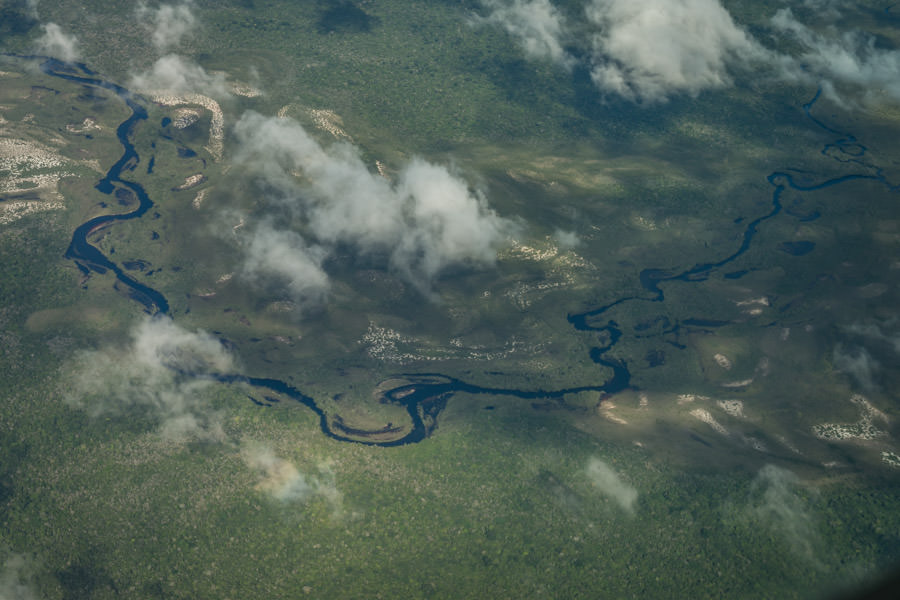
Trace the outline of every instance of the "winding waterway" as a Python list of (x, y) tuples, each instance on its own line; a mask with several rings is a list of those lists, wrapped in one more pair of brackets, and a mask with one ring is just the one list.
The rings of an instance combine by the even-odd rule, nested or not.
[[(801, 183), (798, 176), (788, 170), (774, 172), (766, 178), (772, 187), (771, 208), (764, 214), (746, 223), (739, 247), (723, 257), (682, 269), (644, 269), (638, 275), (641, 286), (648, 294), (622, 297), (596, 308), (567, 316), (574, 330), (598, 332), (603, 342), (589, 351), (592, 361), (612, 373), (603, 383), (555, 390), (528, 390), (477, 386), (453, 377), (436, 373), (403, 374), (406, 383), (383, 393), (385, 401), (405, 408), (411, 423), (403, 435), (390, 439), (380, 439), (400, 429), (388, 427), (372, 432), (345, 427), (338, 416), (330, 417), (315, 399), (281, 380), (237, 374), (219, 374), (211, 378), (226, 384), (242, 384), (288, 397), (306, 406), (318, 416), (320, 429), (326, 436), (339, 441), (389, 447), (421, 442), (431, 434), (448, 399), (457, 393), (485, 394), (533, 400), (562, 400), (568, 394), (590, 391), (610, 395), (630, 388), (632, 375), (625, 361), (611, 357), (611, 352), (623, 336), (623, 327), (607, 316), (614, 307), (633, 302), (665, 302), (664, 284), (701, 282), (720, 272), (724, 278), (738, 279), (750, 271), (722, 272), (724, 268), (747, 252), (761, 227), (784, 210), (781, 198), (786, 189), (804, 192), (815, 191), (857, 180), (874, 180), (895, 191), (881, 171), (863, 160), (867, 149), (852, 136), (830, 127), (812, 115), (812, 110), (819, 97), (819, 93), (803, 107), (808, 118), (825, 132), (839, 137), (821, 151), (828, 156), (873, 172), (843, 175), (814, 184)], [(123, 269), (88, 241), (89, 234), (115, 222), (141, 218), (154, 204), (141, 185), (122, 178), (123, 172), (134, 170), (141, 160), (131, 140), (135, 126), (148, 115), (139, 98), (123, 87), (103, 79), (82, 64), (74, 65), (42, 57), (41, 69), (50, 76), (111, 91), (124, 101), (133, 114), (117, 127), (117, 136), (124, 153), (95, 186), (102, 194), (112, 194), (118, 189), (129, 189), (139, 200), (139, 207), (128, 213), (98, 216), (87, 221), (75, 230), (65, 257), (75, 262), (84, 274), (112, 272), (150, 315), (167, 315), (170, 306), (163, 294), (125, 274)], [(727, 325), (727, 321), (687, 318), (673, 324), (663, 316), (663, 333), (676, 333), (681, 326), (716, 327)], [(800, 246), (785, 246), (788, 253), (806, 254), (814, 249), (812, 242), (800, 242)], [(817, 214), (798, 218), (812, 220)], [(639, 337), (640, 327), (635, 327), (635, 336)]]

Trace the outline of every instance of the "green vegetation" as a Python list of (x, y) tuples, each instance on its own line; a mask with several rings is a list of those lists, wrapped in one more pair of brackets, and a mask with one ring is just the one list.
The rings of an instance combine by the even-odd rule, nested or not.
[[(17, 180), (15, 190), (0, 192), (0, 549), (0, 567), (45, 598), (482, 597), (486, 588), (497, 598), (813, 597), (861, 582), (900, 561), (900, 493), (896, 481), (897, 428), (896, 311), (900, 282), (896, 197), (882, 181), (857, 180), (813, 191), (784, 190), (779, 214), (763, 222), (744, 255), (705, 276), (663, 282), (664, 303), (641, 285), (640, 271), (659, 268), (673, 275), (727, 258), (739, 248), (748, 224), (772, 211), (774, 187), (765, 177), (778, 170), (809, 186), (848, 175), (882, 175), (896, 186), (898, 114), (894, 105), (848, 110), (821, 99), (813, 113), (866, 144), (865, 165), (825, 146), (837, 138), (805, 117), (800, 107), (816, 90), (762, 81), (650, 107), (600, 97), (586, 72), (526, 60), (502, 29), (472, 22), (480, 3), (398, 1), (194, 3), (202, 26), (177, 51), (263, 95), (219, 97), (225, 123), (224, 158), (208, 150), (216, 116), (197, 99), (168, 107), (143, 98), (149, 114), (131, 136), (141, 161), (122, 177), (141, 185), (156, 205), (143, 218), (113, 223), (88, 238), (132, 277), (166, 295), (176, 327), (226, 340), (231, 372), (286, 380), (351, 430), (410, 429), (406, 409), (380, 400), (413, 373), (442, 373), (485, 388), (553, 391), (601, 385), (613, 372), (592, 359), (592, 349), (616, 342), (604, 358), (628, 365), (631, 387), (611, 396), (588, 390), (554, 399), (458, 393), (450, 397), (432, 436), (418, 444), (382, 449), (328, 439), (314, 413), (288, 397), (241, 384), (187, 379), (140, 355), (141, 307), (112, 273), (85, 275), (63, 257), (75, 228), (94, 216), (132, 211), (138, 199), (124, 189), (104, 196), (93, 185), (123, 152), (114, 133), (129, 111), (114, 94), (40, 74), (28, 60), (3, 59), (0, 70), (0, 141), (26, 142), (54, 160), (0, 162), (0, 182)], [(501, 217), (517, 220), (494, 265), (449, 270), (433, 282), (433, 302), (382, 256), (340, 247), (322, 262), (330, 280), (327, 303), (306, 308), (283, 286), (244, 272), (245, 230), (266, 218), (307, 235), (311, 225), (289, 205), (294, 198), (241, 163), (233, 126), (245, 111), (290, 115), (324, 146), (352, 142), (368, 169), (394, 181), (412, 156), (453, 166)], [(116, 2), (61, 2), (51, 18), (74, 33), (91, 68), (124, 85), (161, 55), (130, 11)], [(0, 50), (27, 53), (41, 32), (24, 1), (0, 4)], [(731, 13), (762, 37), (775, 6), (734, 2)], [(590, 322), (620, 331), (576, 331), (566, 317), (628, 298)], [(862, 11), (851, 18), (892, 44), (896, 34)], [(832, 432), (876, 431), (869, 439), (816, 436), (823, 424)], [(791, 253), (794, 242), (813, 242), (813, 253)], [(38, 208), (22, 216), (7, 208), (14, 203)]]

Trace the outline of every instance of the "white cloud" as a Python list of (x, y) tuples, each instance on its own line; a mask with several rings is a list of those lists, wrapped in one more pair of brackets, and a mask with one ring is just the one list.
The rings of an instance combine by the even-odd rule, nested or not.
[(36, 600), (39, 596), (33, 584), (33, 575), (31, 566), (25, 556), (13, 553), (6, 556), (0, 574), (0, 597), (4, 600)]
[[(900, 50), (877, 48), (874, 36), (858, 31), (841, 32), (836, 26), (813, 29), (797, 20), (790, 8), (779, 9), (771, 20), (774, 34), (792, 38), (802, 50), (794, 57), (767, 49), (737, 24), (718, 0), (590, 0), (584, 8), (588, 26), (568, 27), (559, 11), (547, 0), (482, 0), (493, 12), (478, 21), (500, 25), (518, 40), (530, 58), (549, 58), (569, 69), (578, 61), (563, 49), (564, 39), (578, 47), (591, 47), (590, 56), (581, 62), (602, 94), (645, 104), (661, 103), (676, 95), (696, 96), (704, 91), (730, 86), (737, 75), (753, 73), (755, 77), (821, 86), (826, 96), (838, 103), (848, 103), (846, 90), (839, 92), (838, 87), (851, 86), (869, 102), (885, 97), (900, 99)], [(846, 6), (834, 0), (803, 0), (802, 9), (814, 20), (838, 20)]]
[(695, 97), (703, 90), (723, 87), (731, 83), (730, 67), (755, 59), (764, 59), (767, 52), (742, 29), (735, 24), (730, 15), (716, 0), (593, 0), (586, 8), (587, 18), (597, 29), (593, 37), (592, 79), (603, 92), (642, 102), (658, 102), (667, 100), (670, 95), (684, 93)]
[(498, 24), (517, 40), (528, 57), (538, 59), (548, 59), (569, 69), (575, 63), (575, 59), (565, 51), (563, 44), (568, 34), (565, 19), (558, 9), (547, 0), (483, 0), (483, 4), (493, 11), (486, 17), (475, 21)]
[(154, 9), (147, 6), (144, 2), (140, 2), (136, 9), (136, 16), (151, 35), (151, 39), (155, 47), (162, 52), (167, 50), (179, 44), (184, 37), (195, 29), (197, 21), (191, 10), (190, 2), (177, 5), (163, 4)]
[(42, 26), (44, 33), (36, 42), (36, 46), (39, 53), (54, 57), (67, 62), (72, 62), (80, 58), (80, 52), (78, 48), (78, 42), (76, 37), (65, 33), (60, 26), (54, 23), (47, 23)]
[(128, 345), (81, 352), (67, 365), (64, 394), (70, 404), (85, 409), (92, 417), (104, 414), (124, 415), (132, 411), (148, 413), (159, 422), (161, 435), (171, 439), (183, 439), (191, 437), (222, 439), (224, 435), (216, 416), (205, 403), (200, 392), (211, 382), (196, 376), (233, 372), (234, 359), (217, 338), (204, 332), (191, 332), (177, 325), (168, 317), (147, 317), (133, 329)]
[[(345, 243), (362, 253), (384, 254), (389, 257), (390, 265), (423, 291), (427, 291), (433, 278), (451, 264), (488, 265), (496, 259), (496, 249), (514, 226), (488, 208), (484, 195), (469, 189), (467, 183), (443, 167), (418, 159), (413, 160), (401, 171), (395, 184), (369, 171), (356, 148), (347, 143), (336, 143), (326, 149), (317, 142), (294, 120), (267, 117), (249, 111), (233, 128), (239, 144), (234, 161), (245, 165), (290, 198), (288, 205), (306, 221), (310, 236), (323, 248)], [(321, 254), (317, 249), (314, 263), (320, 264)]]
[(319, 304), (324, 299), (329, 287), (328, 275), (322, 270), (321, 264), (326, 254), (326, 250), (319, 246), (309, 247), (300, 235), (292, 231), (275, 229), (269, 221), (258, 225), (251, 234), (247, 235), (246, 257), (242, 267), (242, 276), (249, 281), (257, 283), (268, 278), (274, 278), (285, 284), (294, 299), (302, 304)]
[(638, 496), (638, 492), (633, 486), (622, 480), (620, 476), (602, 460), (594, 457), (588, 461), (586, 469), (587, 476), (599, 492), (614, 500), (621, 508), (630, 513), (634, 512), (634, 505)]
[(874, 36), (858, 31), (839, 32), (832, 27), (825, 34), (814, 31), (796, 19), (789, 7), (778, 11), (772, 19), (772, 25), (780, 32), (791, 37), (803, 46), (804, 51), (790, 62), (785, 74), (801, 80), (808, 80), (821, 84), (825, 93), (833, 100), (842, 103), (846, 101), (835, 88), (835, 84), (848, 84), (862, 90), (867, 99), (873, 100), (884, 93), (896, 100), (900, 100), (900, 50), (876, 49)]
[(129, 82), (129, 87), (145, 93), (149, 92), (164, 93), (179, 95), (200, 94), (220, 99), (231, 97), (235, 86), (227, 83), (225, 73), (220, 72), (210, 73), (191, 59), (170, 51), (197, 28), (198, 22), (192, 11), (192, 2), (186, 2), (176, 5), (164, 4), (152, 9), (141, 1), (135, 10), (135, 16), (150, 35), (150, 39), (158, 51), (167, 53), (160, 57), (147, 69), (132, 75)]
[(403, 230), (392, 255), (392, 262), (411, 277), (422, 274), (429, 278), (434, 277), (450, 264), (466, 263), (489, 264), (495, 260), (496, 247), (509, 226), (492, 211), (487, 208), (485, 199), (480, 194), (471, 192), (465, 182), (452, 174), (445, 168), (416, 158), (401, 173), (395, 191), (399, 196), (402, 209), (396, 216), (405, 219)]
[(142, 91), (165, 91), (178, 94), (187, 93), (199, 93), (221, 98), (230, 96), (230, 90), (225, 80), (225, 75), (221, 73), (211, 74), (195, 63), (176, 54), (168, 54), (156, 60), (150, 69), (132, 76), (129, 87)]
[(557, 228), (553, 233), (553, 237), (557, 242), (561, 249), (568, 250), (576, 247), (580, 245), (581, 241), (579, 237), (575, 232), (562, 230)]

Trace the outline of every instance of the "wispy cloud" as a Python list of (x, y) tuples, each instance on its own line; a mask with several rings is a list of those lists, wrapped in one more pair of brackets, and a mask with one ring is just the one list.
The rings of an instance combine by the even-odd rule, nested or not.
[(81, 57), (77, 38), (73, 35), (65, 33), (60, 26), (55, 23), (49, 23), (42, 25), (44, 34), (36, 40), (36, 47), (39, 53), (54, 57), (67, 62), (73, 62)]
[(177, 54), (168, 54), (155, 61), (150, 68), (132, 76), (129, 84), (131, 88), (142, 91), (165, 91), (178, 94), (193, 93), (204, 94), (218, 98), (230, 97), (231, 92), (223, 73), (211, 74), (194, 62)]
[(809, 499), (814, 492), (807, 489), (792, 471), (772, 465), (766, 465), (759, 472), (752, 485), (749, 512), (754, 519), (777, 532), (791, 548), (795, 555), (814, 564), (819, 564), (816, 555), (820, 542), (820, 538), (809, 505)]
[(629, 513), (633, 513), (635, 503), (638, 497), (638, 493), (636, 489), (624, 480), (605, 462), (593, 456), (588, 462), (586, 469), (586, 473), (589, 479), (598, 491), (613, 500), (624, 510)]
[(133, 411), (138, 414), (146, 414), (158, 422), (160, 433), (165, 437), (178, 440), (190, 438), (223, 439), (224, 435), (217, 417), (203, 399), (202, 392), (210, 383), (196, 376), (233, 372), (235, 364), (233, 357), (215, 337), (202, 331), (194, 332), (182, 328), (167, 317), (145, 318), (136, 325), (127, 344), (93, 351), (80, 351), (66, 366), (64, 395), (70, 404), (85, 409), (92, 417), (106, 414), (125, 415)]
[(178, 5), (162, 4), (155, 8), (151, 8), (141, 1), (135, 11), (137, 18), (150, 34), (152, 43), (159, 51), (164, 52), (179, 44), (185, 36), (194, 31), (197, 25), (197, 21), (191, 9), (191, 4), (187, 2)]
[[(886, 95), (894, 99), (900, 98), (900, 51), (876, 47), (875, 37), (858, 31), (841, 32), (837, 27), (811, 28), (797, 19), (790, 8), (779, 9), (769, 22), (773, 36), (792, 39), (802, 50), (794, 56), (767, 48), (737, 23), (718, 0), (589, 0), (585, 6), (586, 25), (570, 26), (550, 0), (482, 0), (490, 15), (475, 21), (497, 24), (514, 36), (530, 58), (549, 58), (568, 69), (577, 61), (564, 49), (567, 42), (574, 47), (590, 49), (580, 65), (589, 70), (600, 94), (646, 104), (658, 104), (678, 95), (698, 96), (703, 91), (729, 87), (738, 76), (751, 73), (777, 81), (799, 82), (821, 86), (830, 99), (846, 104), (849, 89), (870, 101)], [(799, 6), (816, 21), (840, 19), (847, 4), (829, 0), (806, 0)]]
[(561, 249), (569, 250), (575, 248), (581, 244), (581, 240), (575, 232), (562, 230), (557, 228), (553, 233), (553, 237), (556, 241)]
[(491, 13), (478, 21), (500, 25), (519, 42), (528, 57), (550, 59), (568, 70), (579, 61), (564, 49), (567, 41), (590, 50), (583, 62), (601, 93), (643, 103), (663, 102), (673, 95), (684, 94), (695, 96), (704, 90), (726, 86), (731, 82), (730, 68), (753, 59), (765, 59), (766, 51), (741, 28), (735, 24), (730, 15), (716, 0), (591, 0), (583, 7), (587, 26), (571, 27), (550, 0), (482, 0)]
[(141, 1), (135, 9), (135, 16), (139, 23), (146, 29), (155, 48), (161, 54), (150, 67), (132, 74), (129, 81), (129, 87), (144, 93), (153, 92), (180, 95), (199, 94), (213, 97), (221, 100), (232, 96), (233, 86), (228, 83), (225, 74), (220, 72), (210, 73), (191, 58), (171, 51), (199, 27), (199, 21), (193, 13), (191, 1), (178, 4), (162, 4), (153, 9)]
[(879, 322), (857, 323), (845, 328), (847, 332), (853, 334), (871, 342), (880, 343), (886, 346), (896, 353), (900, 354), (900, 319), (892, 318)]
[(263, 284), (269, 279), (275, 279), (286, 287), (292, 298), (302, 306), (313, 304), (319, 304), (324, 300), (330, 285), (328, 277), (322, 268), (322, 262), (326, 255), (326, 250), (320, 246), (309, 246), (298, 233), (288, 230), (277, 230), (270, 221), (264, 221), (242, 237), (246, 240), (245, 259), (241, 269), (241, 275), (245, 280), (258, 285)]
[(0, 598), (7, 600), (37, 600), (39, 596), (33, 584), (33, 575), (31, 565), (24, 555), (12, 553), (6, 556), (0, 569)]
[(865, 347), (859, 346), (846, 347), (842, 344), (837, 344), (833, 351), (833, 364), (840, 371), (850, 375), (865, 391), (870, 391), (877, 387), (874, 378), (880, 368), (880, 364), (869, 352)]
[(704, 90), (730, 85), (729, 67), (753, 58), (763, 58), (766, 52), (742, 29), (735, 24), (730, 14), (715, 0), (651, 0), (636, 2), (629, 0), (593, 0), (586, 8), (587, 20), (597, 28), (593, 36), (592, 78), (600, 89), (631, 100), (653, 102), (665, 101), (672, 94), (685, 93), (694, 97)]
[[(299, 123), (290, 119), (266, 117), (249, 111), (236, 123), (234, 130), (237, 146), (234, 161), (247, 167), (270, 187), (279, 190), (280, 200), (268, 200), (285, 204), (306, 223), (306, 236), (312, 243), (313, 254), (304, 249), (305, 267), (321, 265), (322, 252), (339, 244), (351, 247), (361, 254), (386, 255), (393, 268), (421, 290), (427, 292), (434, 278), (450, 265), (488, 265), (494, 263), (497, 248), (514, 228), (511, 222), (500, 217), (488, 207), (485, 197), (448, 169), (419, 159), (412, 160), (401, 170), (395, 183), (369, 171), (355, 147), (342, 141), (325, 148), (311, 137)], [(295, 249), (305, 244), (299, 237), (285, 234), (279, 239)], [(271, 235), (274, 229), (269, 227), (259, 230)], [(258, 248), (269, 243), (260, 241)]]
[(841, 16), (841, 9), (848, 8), (848, 3), (844, 0), (803, 0), (802, 6), (815, 12), (820, 18), (833, 19)]
[(848, 84), (862, 91), (865, 97), (870, 100), (885, 93), (895, 100), (900, 98), (900, 50), (876, 48), (874, 36), (858, 31), (839, 32), (833, 28), (823, 33), (816, 32), (796, 19), (790, 7), (778, 11), (772, 19), (772, 25), (779, 31), (800, 43), (804, 50), (790, 65), (789, 74), (797, 78), (820, 82), (826, 94), (839, 103), (846, 101), (836, 89), (835, 84)]
[(30, 18), (35, 19), (39, 18), (38, 8), (39, 4), (39, 0), (26, 0), (25, 4), (26, 6), (26, 13)]
[(475, 18), (475, 23), (492, 23), (503, 27), (521, 46), (528, 57), (538, 59), (548, 59), (569, 69), (575, 63), (575, 59), (563, 47), (568, 34), (568, 28), (563, 15), (549, 0), (483, 0), (483, 4), (492, 11), (487, 17)]
[(836, 369), (849, 375), (863, 390), (871, 391), (879, 388), (879, 377), (882, 373), (882, 365), (894, 363), (900, 354), (900, 319), (891, 318), (883, 320), (872, 320), (853, 324), (840, 328), (846, 339), (835, 345), (832, 356), (833, 365)]
[(293, 463), (277, 455), (268, 445), (251, 442), (243, 442), (241, 450), (241, 455), (247, 465), (259, 473), (260, 480), (256, 488), (269, 494), (275, 499), (284, 503), (305, 502), (317, 496), (323, 498), (330, 503), (335, 513), (340, 513), (342, 506), (342, 495), (336, 486), (334, 474), (330, 467), (324, 463), (320, 464), (315, 475), (307, 475), (300, 472)]

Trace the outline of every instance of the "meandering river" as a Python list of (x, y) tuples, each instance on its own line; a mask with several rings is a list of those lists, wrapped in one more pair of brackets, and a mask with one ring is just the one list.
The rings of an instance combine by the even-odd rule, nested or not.
[[(555, 390), (533, 390), (477, 386), (447, 375), (436, 373), (403, 374), (405, 383), (383, 393), (386, 402), (404, 407), (410, 420), (409, 426), (366, 431), (344, 426), (339, 416), (329, 416), (315, 399), (283, 381), (235, 373), (214, 375), (214, 379), (227, 384), (242, 384), (288, 397), (306, 406), (318, 416), (321, 431), (330, 438), (341, 441), (388, 447), (420, 442), (431, 434), (448, 399), (457, 393), (485, 394), (531, 400), (562, 400), (566, 395), (587, 391), (611, 395), (631, 387), (631, 373), (625, 361), (611, 357), (611, 353), (627, 331), (608, 315), (615, 307), (634, 302), (665, 302), (665, 284), (702, 282), (717, 274), (729, 279), (744, 277), (750, 270), (725, 272), (726, 267), (748, 251), (761, 227), (784, 211), (781, 198), (786, 189), (808, 192), (863, 179), (878, 181), (894, 191), (881, 170), (865, 162), (866, 148), (853, 136), (830, 127), (813, 115), (812, 110), (819, 97), (819, 93), (803, 107), (808, 118), (824, 131), (837, 138), (822, 149), (823, 153), (842, 162), (858, 165), (863, 172), (846, 175), (812, 184), (801, 182), (798, 174), (787, 170), (772, 173), (766, 178), (773, 189), (769, 211), (746, 223), (739, 246), (721, 257), (683, 269), (643, 269), (637, 277), (647, 294), (621, 297), (599, 307), (568, 316), (568, 321), (575, 330), (597, 332), (601, 343), (590, 349), (590, 357), (608, 377), (602, 383)], [(41, 69), (48, 75), (113, 92), (128, 106), (132, 114), (118, 126), (116, 134), (123, 149), (122, 155), (95, 186), (102, 194), (112, 194), (118, 189), (129, 189), (139, 200), (138, 207), (128, 213), (98, 216), (87, 221), (75, 230), (65, 257), (73, 261), (84, 274), (112, 272), (149, 314), (167, 315), (170, 305), (162, 293), (134, 279), (87, 239), (92, 232), (119, 221), (142, 218), (154, 204), (142, 186), (123, 177), (124, 173), (135, 170), (141, 159), (131, 140), (136, 124), (148, 118), (142, 100), (125, 88), (102, 78), (83, 64), (70, 64), (43, 57), (21, 57), (42, 60)], [(729, 323), (689, 316), (671, 324), (667, 318), (659, 317), (663, 334), (677, 333), (680, 327), (721, 327)], [(815, 249), (813, 242), (793, 242), (781, 249), (796, 255), (807, 254)], [(636, 326), (626, 334), (640, 337), (641, 327)], [(800, 220), (813, 220), (820, 215), (797, 215)]]

